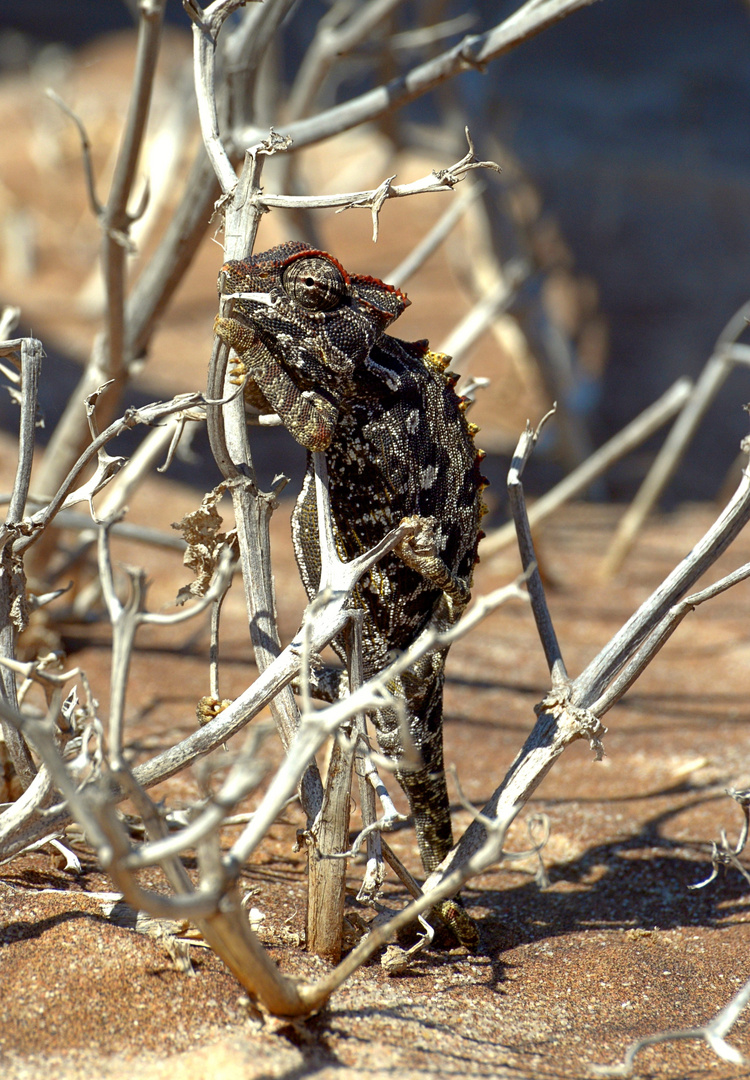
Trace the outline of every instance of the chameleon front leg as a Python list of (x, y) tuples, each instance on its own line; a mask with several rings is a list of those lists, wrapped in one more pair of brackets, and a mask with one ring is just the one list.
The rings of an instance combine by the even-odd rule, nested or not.
[(413, 524), (417, 530), (415, 534), (402, 541), (395, 549), (396, 554), (406, 565), (417, 572), (436, 588), (441, 589), (448, 600), (455, 620), (468, 603), (471, 595), (469, 584), (453, 573), (438, 554), (434, 535), (435, 519), (431, 517), (424, 517), (415, 516), (402, 519), (401, 524)]
[[(325, 450), (330, 444), (335, 431), (339, 411), (337, 405), (321, 394), (300, 388), (287, 371), (267, 348), (252, 327), (236, 319), (217, 316), (214, 323), (214, 332), (238, 354), (232, 372), (233, 382), (247, 374), (261, 396), (281, 418), (284, 424), (296, 440), (310, 451)], [(253, 401), (253, 389), (249, 400)]]

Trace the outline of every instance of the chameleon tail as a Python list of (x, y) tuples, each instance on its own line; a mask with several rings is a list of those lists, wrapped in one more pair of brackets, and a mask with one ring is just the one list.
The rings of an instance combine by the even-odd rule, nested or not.
[(428, 874), (439, 865), (453, 846), (453, 839), (447, 788), (444, 769), (442, 735), (442, 694), (433, 702), (428, 715), (419, 717), (421, 739), (415, 742), (422, 758), (423, 767), (413, 770), (396, 770), (395, 775), (407, 796), (412, 813), (421, 859), (425, 870)]
[[(442, 719), (443, 678), (441, 673), (436, 679), (422, 682), (418, 713), (410, 710), (410, 730), (413, 742), (422, 759), (422, 766), (415, 769), (397, 769), (395, 775), (407, 796), (413, 816), (422, 863), (427, 874), (438, 866), (453, 847), (453, 841), (450, 811), (443, 760)], [(475, 949), (478, 943), (478, 929), (457, 898), (436, 904), (437, 913), (451, 929), (457, 940), (468, 948)], [(404, 755), (396, 711), (385, 709), (378, 714), (376, 725), (381, 750), (390, 757), (398, 759)], [(408, 685), (401, 687), (406, 690), (407, 704), (411, 707), (417, 703), (411, 697)], [(429, 686), (428, 694), (424, 694), (425, 685)]]
[(404, 747), (399, 717), (395, 709), (385, 708), (378, 712), (375, 723), (380, 747), (383, 753), (396, 761), (403, 761), (406, 767), (396, 768), (395, 775), (407, 796), (413, 816), (423, 867), (428, 873), (438, 865), (453, 846), (449, 804), (443, 761), (442, 712), (443, 677), (441, 671), (436, 678), (412, 680), (409, 673), (399, 681), (398, 687), (393, 687), (399, 697), (405, 698), (410, 736), (418, 757), (411, 768), (406, 764), (412, 756)]

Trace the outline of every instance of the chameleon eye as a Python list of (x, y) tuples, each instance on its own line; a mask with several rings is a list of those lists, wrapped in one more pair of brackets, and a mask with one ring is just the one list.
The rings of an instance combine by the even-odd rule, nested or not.
[(296, 260), (285, 269), (282, 275), (282, 284), (289, 297), (299, 305), (311, 310), (322, 311), (329, 311), (339, 306), (347, 293), (345, 281), (338, 267), (323, 257), (309, 257)]

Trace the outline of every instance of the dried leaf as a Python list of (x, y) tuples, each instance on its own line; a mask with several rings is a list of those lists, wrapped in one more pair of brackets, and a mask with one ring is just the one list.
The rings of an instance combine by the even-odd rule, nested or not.
[(227, 543), (234, 545), (236, 541), (234, 531), (227, 533), (220, 530), (223, 520), (216, 507), (226, 488), (226, 484), (222, 483), (205, 495), (198, 509), (185, 515), (179, 522), (172, 523), (172, 527), (182, 533), (187, 545), (183, 558), (184, 564), (195, 572), (197, 576), (191, 583), (180, 588), (177, 597), (177, 605), (182, 605), (191, 597), (205, 595), (217, 567), (218, 560)]

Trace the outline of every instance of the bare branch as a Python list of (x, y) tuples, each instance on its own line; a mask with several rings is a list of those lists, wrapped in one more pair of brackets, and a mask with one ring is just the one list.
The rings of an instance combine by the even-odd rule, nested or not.
[[(486, 64), (565, 17), (598, 0), (528, 0), (514, 14), (484, 34), (468, 36), (455, 46), (386, 85), (365, 93), (356, 98), (311, 117), (288, 124), (285, 132), (293, 141), (295, 150), (321, 141), (398, 109), (452, 77), (470, 68), (482, 70)], [(257, 143), (264, 133), (255, 127), (233, 133), (234, 144), (241, 147)]]
[(499, 171), (499, 166), (493, 162), (475, 160), (474, 148), (468, 129), (466, 134), (469, 145), (469, 152), (456, 163), (410, 183), (401, 185), (393, 185), (394, 176), (388, 177), (375, 190), (310, 196), (261, 194), (258, 198), (262, 206), (295, 209), (318, 209), (339, 207), (339, 211), (359, 207), (370, 209), (373, 220), (373, 242), (378, 240), (378, 217), (384, 203), (389, 199), (450, 190), (472, 170), (483, 168)]
[(743, 822), (738, 839), (734, 846), (729, 843), (725, 829), (720, 830), (720, 843), (713, 842), (711, 859), (712, 871), (708, 878), (701, 882), (688, 885), (687, 889), (694, 890), (702, 889), (712, 882), (718, 876), (719, 868), (728, 865), (734, 867), (745, 879), (750, 885), (750, 875), (739, 861), (738, 857), (744, 850), (750, 829), (750, 792), (728, 789), (727, 794), (731, 796), (741, 808), (743, 815)]
[(699, 592), (689, 595), (673, 606), (654, 628), (630, 661), (602, 695), (590, 707), (599, 717), (605, 714), (626, 692), (653, 659), (686, 616), (702, 603), (717, 596), (750, 576), (750, 563), (724, 577), (712, 585)]
[(448, 236), (467, 211), (483, 192), (484, 186), (480, 181), (464, 187), (457, 199), (453, 200), (436, 223), (400, 264), (388, 273), (385, 280), (398, 288), (402, 287), (422, 266)]
[(124, 350), (125, 250), (122, 242), (133, 219), (128, 213), (127, 206), (133, 186), (137, 164), (146, 127), (161, 36), (165, 0), (154, 0), (153, 4), (141, 6), (133, 91), (107, 204), (100, 217), (104, 234), (102, 253), (102, 267), (107, 299), (107, 356), (109, 377), (118, 375), (124, 363)]
[(183, 0), (183, 5), (193, 24), (194, 62), (194, 76), (200, 125), (204, 144), (215, 174), (225, 195), (230, 195), (236, 186), (237, 177), (220, 135), (215, 78), (215, 61), (217, 37), (223, 23), (230, 15), (242, 5), (243, 0), (225, 0), (202, 11), (194, 0)]
[[(115, 414), (119, 404), (119, 394), (129, 375), (129, 359), (126, 354), (125, 300), (127, 249), (129, 242), (129, 230), (135, 216), (127, 211), (147, 122), (161, 37), (165, 0), (140, 5), (133, 88), (106, 206), (98, 215), (102, 233), (101, 260), (106, 296), (106, 330), (95, 339), (86, 369), (53, 434), (44, 460), (39, 482), (43, 492), (54, 491), (59, 485), (73, 458), (82, 451), (86, 440), (80, 424), (79, 402), (110, 378), (114, 381), (103, 410), (105, 422)], [(32, 559), (40, 558), (46, 543)]]
[(466, 355), (499, 315), (508, 309), (515, 299), (517, 288), (521, 283), (526, 270), (519, 266), (516, 274), (508, 275), (508, 279), (501, 279), (480, 298), (440, 345), (439, 351), (446, 353), (451, 357), (453, 370), (460, 371), (462, 362)]
[(7, 355), (6, 351), (10, 345), (12, 350), (14, 343), (6, 340), (17, 326), (20, 318), (21, 311), (19, 307), (9, 305), (5, 305), (0, 311), (0, 355)]
[[(349, 4), (335, 5), (327, 16), (321, 18), (314, 38), (304, 57), (288, 97), (287, 108), (289, 115), (296, 119), (309, 114), (319, 91), (334, 63), (350, 53), (375, 30), (378, 26), (403, 0), (373, 0), (352, 12)], [(351, 16), (345, 21), (340, 23), (341, 13), (340, 9)]]
[[(529, 524), (531, 528), (543, 521), (562, 505), (587, 488), (614, 463), (644, 441), (678, 412), (690, 394), (692, 383), (688, 378), (680, 378), (666, 393), (611, 439), (551, 490), (537, 500), (528, 511)], [(486, 558), (514, 541), (516, 535), (514, 523), (510, 523), (490, 533), (482, 543), (482, 557)]]
[(634, 654), (651, 630), (669, 610), (729, 546), (750, 519), (750, 480), (746, 471), (736, 492), (718, 519), (664, 581), (641, 606), (596, 658), (574, 682), (573, 699), (575, 704), (588, 707), (600, 697), (605, 687)]
[(747, 354), (742, 346), (736, 345), (736, 340), (746, 328), (750, 312), (749, 300), (732, 317), (719, 335), (712, 355), (707, 362), (680, 414), (631, 504), (621, 520), (602, 563), (599, 573), (605, 579), (616, 573), (629, 552), (644, 521), (674, 475), (698, 427), (727, 377), (736, 365), (747, 363)]
[[(239, 863), (244, 863), (260, 842), (281, 805), (290, 797), (306, 763), (322, 745), (328, 735), (333, 733), (346, 721), (360, 712), (376, 709), (390, 700), (387, 684), (408, 669), (420, 658), (428, 653), (447, 646), (468, 632), (497, 607), (511, 599), (527, 599), (526, 595), (516, 583), (499, 589), (476, 601), (451, 629), (440, 632), (430, 629), (423, 632), (415, 642), (378, 675), (365, 682), (361, 688), (314, 715), (312, 719), (301, 724), (286, 758), (271, 783), (262, 804), (232, 850), (233, 858)], [(323, 635), (316, 624), (316, 638)], [(325, 623), (322, 616), (317, 623)], [(242, 700), (243, 694), (234, 704)]]
[[(29, 338), (20, 341), (21, 370), (20, 383), (21, 412), (19, 430), (19, 452), (13, 489), (9, 502), (6, 521), (0, 529), (0, 658), (15, 659), (18, 634), (26, 624), (28, 609), (23, 569), (13, 545), (26, 529), (22, 521), (31, 480), (38, 398), (38, 388), (43, 352), (41, 344), (37, 339)], [(4, 717), (0, 717), (0, 724), (11, 761), (22, 786), (27, 789), (35, 778), (37, 770), (22, 732)], [(0, 698), (13, 711), (18, 705), (15, 674), (4, 666), (0, 671)]]
[(62, 507), (71, 487), (80, 473), (98, 453), (100, 449), (123, 432), (141, 424), (154, 425), (173, 415), (206, 403), (202, 393), (180, 395), (167, 402), (156, 402), (139, 409), (130, 409), (121, 417), (114, 421), (88, 445), (70, 470), (58, 491), (48, 503), (24, 522), (25, 535), (14, 544), (14, 550), (19, 554), (36, 541)]
[(528, 425), (517, 446), (508, 476), (508, 493), (517, 534), (522, 565), (527, 578), (527, 586), (540, 639), (550, 671), (553, 688), (567, 687), (570, 683), (545, 598), (544, 589), (539, 572), (529, 525), (521, 479), (523, 471), (534, 446), (545, 423), (554, 413), (554, 407), (540, 422), (535, 431)]

